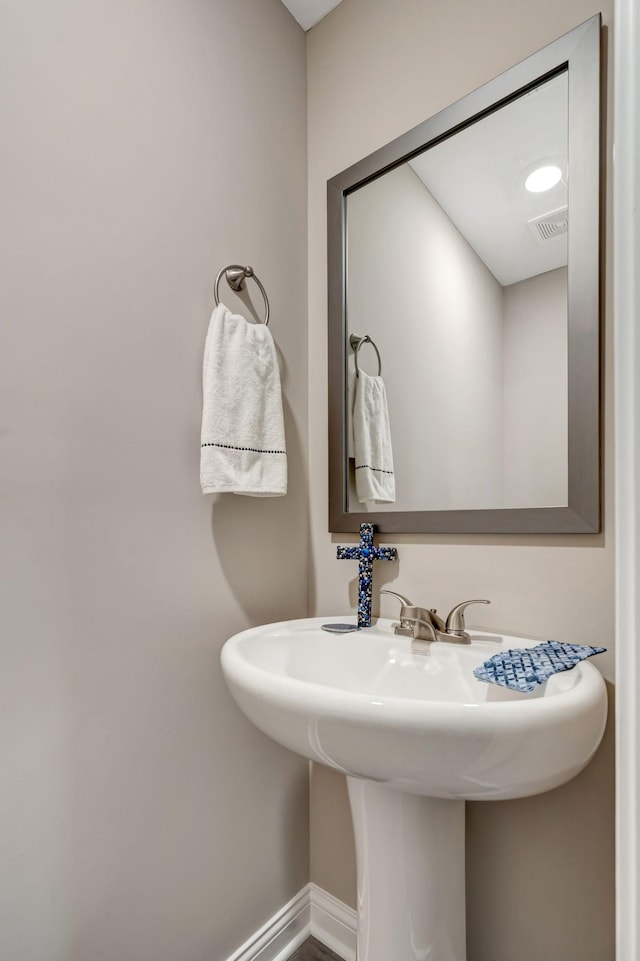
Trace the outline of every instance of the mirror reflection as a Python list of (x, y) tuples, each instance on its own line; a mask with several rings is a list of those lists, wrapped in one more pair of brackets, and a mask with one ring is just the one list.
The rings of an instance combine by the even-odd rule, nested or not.
[[(560, 507), (568, 505), (567, 235), (568, 231), (568, 83), (565, 71), (349, 193), (346, 198), (346, 281), (348, 512)], [(378, 357), (372, 343), (360, 342), (356, 358), (361, 376), (356, 378), (355, 355), (349, 340), (369, 337), (380, 354), (382, 383), (378, 377)]]

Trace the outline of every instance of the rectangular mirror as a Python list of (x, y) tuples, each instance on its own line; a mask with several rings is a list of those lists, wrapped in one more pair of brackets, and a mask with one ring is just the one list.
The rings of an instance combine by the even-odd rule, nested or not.
[[(328, 182), (330, 531), (354, 531), (366, 520), (383, 532), (519, 533), (598, 532), (600, 523), (599, 313), (600, 20), (598, 15)], [(355, 392), (372, 389), (376, 426), (364, 424), (382, 448), (365, 458), (361, 441), (362, 417), (356, 418), (355, 448), (352, 417)], [(386, 392), (391, 453), (377, 434), (383, 419), (375, 407), (379, 367)], [(377, 470), (371, 486), (364, 480)]]

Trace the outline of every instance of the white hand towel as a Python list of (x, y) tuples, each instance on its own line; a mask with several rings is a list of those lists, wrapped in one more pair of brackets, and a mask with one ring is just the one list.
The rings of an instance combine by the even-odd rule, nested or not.
[(347, 433), (347, 454), (348, 458), (355, 458), (355, 446), (353, 428), (353, 416), (356, 386), (356, 378), (355, 355), (351, 352), (347, 359), (347, 400), (348, 410)]
[(203, 493), (229, 492), (258, 496), (284, 495), (287, 491), (287, 467), (280, 377), (275, 345), (268, 327), (263, 324), (252, 324), (220, 303), (213, 311), (206, 339), (203, 368), (203, 406), (200, 478)]
[(356, 490), (359, 501), (395, 502), (395, 484), (390, 429), (385, 386), (381, 376), (371, 376), (360, 370), (356, 383), (353, 418)]

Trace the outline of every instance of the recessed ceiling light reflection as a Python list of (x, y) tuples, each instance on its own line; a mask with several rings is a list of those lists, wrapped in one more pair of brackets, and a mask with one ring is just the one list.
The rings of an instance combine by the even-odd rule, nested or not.
[(531, 172), (526, 179), (525, 184), (525, 188), (530, 192), (538, 193), (546, 191), (558, 184), (561, 179), (562, 175), (561, 169), (555, 165), (546, 165), (538, 168)]

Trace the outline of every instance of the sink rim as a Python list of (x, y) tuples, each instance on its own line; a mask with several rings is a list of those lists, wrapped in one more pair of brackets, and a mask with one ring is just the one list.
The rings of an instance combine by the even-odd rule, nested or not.
[[(268, 697), (290, 708), (321, 710), (325, 716), (329, 714), (364, 721), (371, 719), (385, 725), (414, 725), (422, 719), (436, 728), (449, 728), (454, 720), (458, 729), (467, 723), (474, 728), (507, 723), (516, 727), (528, 727), (537, 718), (539, 723), (544, 720), (553, 723), (561, 716), (566, 722), (568, 715), (578, 714), (602, 695), (605, 680), (595, 665), (583, 660), (570, 671), (576, 681), (570, 687), (541, 696), (539, 690), (530, 695), (513, 691), (510, 699), (469, 701), (461, 700), (435, 700), (394, 694), (365, 692), (280, 674), (254, 662), (242, 650), (242, 642), (266, 631), (273, 632), (279, 629), (295, 630), (296, 626), (321, 629), (321, 624), (352, 620), (353, 614), (342, 618), (331, 616), (279, 621), (250, 628), (231, 637), (223, 647), (221, 655), (223, 670), (233, 680), (264, 698)], [(494, 632), (471, 630), (472, 635), (479, 638), (499, 636), (509, 642), (487, 648), (485, 659), (502, 649), (534, 646), (539, 640)], [(384, 637), (385, 629), (398, 621), (379, 617), (371, 630)], [(410, 639), (397, 637), (389, 632), (389, 639), (410, 645)], [(437, 655), (438, 649), (449, 648), (445, 643), (436, 642), (431, 656)], [(553, 686), (566, 671), (549, 679), (545, 684)], [(347, 644), (352, 634), (344, 634), (341, 639)], [(477, 679), (478, 684), (490, 688), (495, 687)], [(460, 652), (472, 651), (473, 647), (465, 646)], [(502, 693), (507, 689), (495, 686)]]

